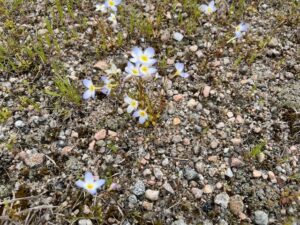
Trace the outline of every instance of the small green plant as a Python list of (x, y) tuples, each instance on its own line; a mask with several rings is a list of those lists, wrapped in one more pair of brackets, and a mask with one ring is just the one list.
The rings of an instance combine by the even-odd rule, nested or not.
[(2, 107), (0, 110), (0, 123), (4, 123), (7, 119), (11, 117), (12, 113), (8, 108)]
[(266, 141), (261, 141), (261, 142), (254, 146), (251, 150), (249, 154), (249, 155), (251, 158), (255, 158), (261, 153), (262, 153), (263, 150), (266, 145)]

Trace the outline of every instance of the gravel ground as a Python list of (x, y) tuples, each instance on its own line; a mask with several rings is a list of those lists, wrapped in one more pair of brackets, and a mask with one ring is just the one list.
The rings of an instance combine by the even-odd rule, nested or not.
[[(299, 11), (299, 1), (215, 1), (218, 9), (211, 17), (199, 12), (198, 8), (204, 1), (175, 1), (133, 0), (123, 1), (119, 6), (117, 16), (118, 25), (113, 28), (106, 15), (95, 11), (96, 1), (38, 1), (0, 1), (1, 65), (0, 90), (0, 224), (77, 224), (81, 225), (100, 224), (166, 224), (177, 225), (194, 224), (217, 225), (256, 224), (260, 225), (275, 224), (300, 224), (300, 168), (299, 164), (300, 148), (300, 71), (299, 48), (300, 44)], [(124, 91), (120, 90), (108, 97), (98, 93), (95, 100), (76, 101), (76, 97), (84, 92), (82, 80), (88, 77), (96, 82), (112, 62), (123, 72), (118, 76), (125, 77), (124, 69), (134, 45), (144, 48), (151, 46), (155, 49), (158, 62), (158, 71), (162, 78), (149, 82), (147, 88), (155, 98), (159, 95), (163, 96), (162, 107), (164, 109), (155, 125), (143, 126), (128, 115), (121, 95)], [(98, 177), (106, 180), (106, 185), (95, 197), (75, 186), (75, 181), (83, 178), (85, 171), (90, 171)], [(242, 21), (249, 23), (251, 28), (241, 40), (226, 43), (234, 34), (234, 28)], [(71, 95), (60, 93), (56, 78), (57, 74), (66, 78), (75, 87)], [(172, 77), (175, 62), (183, 62), (190, 77), (186, 79)], [(24, 52), (26, 47), (34, 49), (34, 56)], [(3, 46), (9, 46), (8, 50), (2, 51)], [(124, 89), (129, 87), (130, 83), (126, 83)]]

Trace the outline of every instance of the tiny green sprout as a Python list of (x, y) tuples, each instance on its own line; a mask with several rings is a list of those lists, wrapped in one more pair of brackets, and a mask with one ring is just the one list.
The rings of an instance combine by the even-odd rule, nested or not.
[(92, 173), (90, 172), (86, 172), (85, 175), (84, 181), (80, 180), (79, 180), (75, 182), (76, 186), (84, 189), (90, 193), (90, 194), (95, 195), (97, 193), (97, 189), (100, 189), (105, 183), (105, 179), (94, 179), (94, 177)]

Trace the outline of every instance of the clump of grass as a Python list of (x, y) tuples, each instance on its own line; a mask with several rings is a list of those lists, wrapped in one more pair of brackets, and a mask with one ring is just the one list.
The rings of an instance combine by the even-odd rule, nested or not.
[(8, 108), (4, 107), (3, 106), (0, 110), (0, 123), (4, 123), (5, 121), (11, 117), (12, 113)]
[(263, 150), (266, 145), (266, 141), (264, 140), (254, 146), (249, 153), (250, 158), (254, 158), (258, 157), (259, 154), (262, 153)]

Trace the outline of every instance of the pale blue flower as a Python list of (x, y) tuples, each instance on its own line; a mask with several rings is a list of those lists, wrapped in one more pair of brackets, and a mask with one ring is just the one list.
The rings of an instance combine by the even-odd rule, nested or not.
[(125, 103), (128, 104), (127, 111), (127, 113), (131, 114), (132, 112), (138, 108), (138, 101), (131, 98), (127, 96), (124, 98)]
[(153, 58), (155, 54), (155, 50), (151, 47), (149, 47), (143, 51), (142, 49), (138, 47), (134, 47), (132, 51), (131, 50), (131, 55), (134, 57), (130, 59), (130, 61), (137, 64), (141, 64), (150, 66), (156, 63), (156, 59), (153, 59)]
[(110, 21), (111, 21), (113, 26), (116, 26), (117, 25), (117, 21), (116, 16), (113, 12), (112, 15), (111, 13), (108, 19)]
[(95, 180), (93, 174), (90, 172), (86, 172), (85, 175), (84, 181), (80, 180), (79, 180), (75, 182), (76, 186), (84, 189), (90, 193), (90, 194), (95, 195), (97, 193), (97, 189), (99, 189), (105, 184), (105, 180), (103, 179), (101, 179)]
[(84, 92), (83, 97), (83, 99), (87, 100), (87, 99), (91, 98), (95, 98), (95, 94), (96, 88), (93, 84), (91, 80), (87, 79), (84, 79), (83, 81), (83, 85), (88, 89)]
[(140, 124), (144, 124), (145, 121), (148, 120), (148, 115), (146, 111), (144, 110), (138, 110), (134, 112), (133, 117), (135, 118), (139, 117), (139, 122)]
[(175, 76), (181, 76), (183, 78), (188, 78), (189, 76), (189, 74), (184, 72), (184, 64), (182, 63), (176, 63), (175, 66), (176, 69)]
[(200, 10), (205, 13), (205, 14), (210, 15), (218, 9), (215, 7), (215, 2), (213, 1), (211, 1), (208, 5), (204, 4), (200, 5)]
[(104, 86), (101, 88), (101, 92), (105, 94), (105, 95), (109, 95), (110, 94), (112, 89), (114, 86), (112, 83), (112, 79), (111, 81), (108, 77), (102, 76), (101, 79), (104, 83)]
[(105, 4), (98, 3), (94, 6), (96, 7), (96, 11), (100, 11), (104, 13), (108, 11), (107, 10)]
[(121, 2), (121, 0), (107, 0), (105, 3), (106, 8), (110, 8), (111, 10), (115, 12), (117, 11), (117, 7)]
[(237, 27), (236, 25), (235, 32), (235, 38), (239, 39), (240, 38), (246, 33), (244, 32), (247, 32), (249, 28), (249, 24), (245, 23), (241, 22), (243, 23), (240, 23)]
[(134, 76), (132, 77), (136, 77), (140, 76), (139, 66), (137, 66), (133, 64), (130, 62), (128, 62), (126, 68), (125, 66), (125, 70), (128, 74), (127, 78)]
[(147, 65), (142, 64), (139, 66), (139, 70), (140, 72), (142, 77), (144, 77), (155, 74), (157, 71), (157, 69), (153, 67), (151, 67)]

